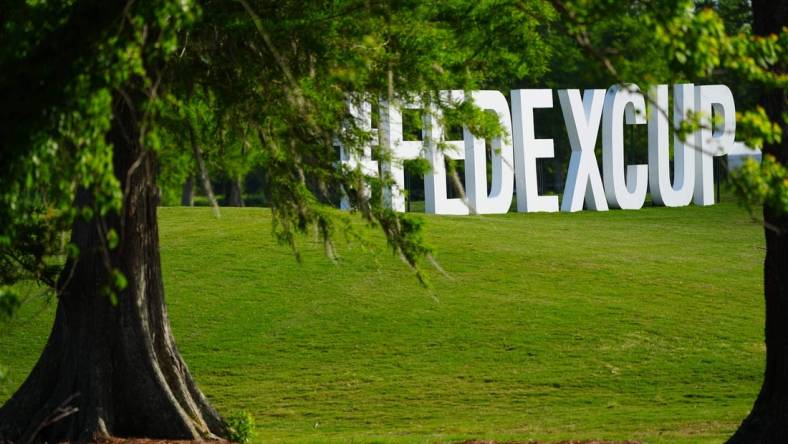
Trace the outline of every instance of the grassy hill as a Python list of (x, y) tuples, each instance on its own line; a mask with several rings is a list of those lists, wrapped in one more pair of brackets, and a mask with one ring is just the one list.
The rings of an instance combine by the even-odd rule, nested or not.
[[(761, 228), (733, 203), (704, 208), (650, 208), (634, 212), (510, 215), (489, 217), (427, 217), (427, 237), (447, 275), (432, 271), (432, 289), (421, 288), (410, 270), (386, 250), (377, 233), (365, 232), (378, 251), (367, 251), (358, 243), (337, 242), (341, 258), (336, 265), (324, 257), (322, 245), (309, 238), (301, 240), (302, 265), (296, 263), (290, 250), (275, 243), (270, 235), (270, 213), (264, 209), (222, 209), (222, 219), (214, 220), (208, 208), (162, 208), (160, 212), (164, 274), (171, 320), (179, 347), (204, 391), (224, 414), (244, 409), (256, 418), (259, 442), (443, 442), (472, 438), (509, 439), (637, 439), (655, 443), (721, 442), (745, 416), (759, 387), (764, 350), (761, 268), (764, 251)], [(0, 327), (0, 361), (9, 369), (9, 380), (0, 386), (0, 402), (10, 396), (32, 366), (47, 336), (54, 307), (33, 299), (11, 325)]]

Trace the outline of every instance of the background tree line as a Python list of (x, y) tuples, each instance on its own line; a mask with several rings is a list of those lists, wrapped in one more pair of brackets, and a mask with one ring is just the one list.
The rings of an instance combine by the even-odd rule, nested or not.
[[(196, 155), (190, 143), (173, 152), (173, 156), (163, 161), (159, 179), (163, 206), (194, 205), (196, 195), (200, 205), (244, 206), (268, 206), (265, 191), (265, 171), (258, 145), (240, 128), (219, 130), (216, 120), (226, 119), (223, 126), (234, 123), (218, 107), (219, 103), (209, 97), (196, 97), (191, 104), (190, 117), (198, 131), (196, 139), (201, 151)], [(643, 31), (643, 6), (635, 2), (620, 6), (618, 13), (601, 17), (590, 32), (592, 40), (606, 46), (617, 69), (639, 79), (654, 83), (672, 77), (669, 64), (659, 46), (653, 44), (653, 35)], [(543, 71), (522, 79), (511, 79), (498, 85), (508, 96), (508, 90), (516, 88), (547, 87), (554, 89), (579, 88), (606, 88), (617, 81), (614, 76), (600, 66), (556, 24), (541, 31), (549, 49), (562, 55), (550, 60)], [(556, 107), (537, 112), (537, 129), (542, 135), (555, 139), (555, 158), (538, 161), (541, 193), (562, 193), (571, 150), (560, 109)], [(694, 5), (695, 11), (712, 10), (720, 17), (728, 34), (751, 34), (752, 10), (748, 0), (724, 0), (720, 1), (697, 1)], [(695, 81), (700, 84), (714, 82), (732, 85), (737, 105), (743, 109), (753, 108), (758, 97), (753, 85), (742, 82), (728, 71), (720, 70)], [(647, 163), (647, 132), (645, 127), (632, 126), (627, 128), (627, 136), (629, 163)], [(418, 163), (406, 162), (408, 202), (423, 200), (423, 171)], [(406, 111), (404, 124), (407, 140), (420, 140), (422, 126), (421, 113)], [(174, 118), (172, 128), (174, 133), (169, 144), (176, 147), (180, 141), (190, 139), (179, 133), (178, 120)], [(723, 159), (717, 158), (715, 178), (726, 183), (727, 169)], [(452, 165), (459, 173), (460, 182), (464, 183), (463, 166), (460, 161)], [(210, 193), (202, 179), (203, 174), (210, 179)], [(377, 128), (378, 117), (374, 107), (373, 128)], [(451, 198), (456, 194), (452, 184), (447, 183)], [(330, 200), (337, 206), (339, 198), (337, 194)]]

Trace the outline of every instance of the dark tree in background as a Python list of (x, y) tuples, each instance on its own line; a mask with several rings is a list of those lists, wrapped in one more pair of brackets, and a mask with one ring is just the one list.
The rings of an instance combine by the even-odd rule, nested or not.
[[(766, 365), (762, 387), (751, 411), (738, 430), (728, 442), (732, 444), (759, 443), (788, 443), (788, 212), (785, 206), (766, 200), (763, 209), (763, 215), (766, 250), (764, 265), (764, 289), (766, 312), (765, 338), (766, 346)], [(788, 23), (788, 1), (754, 0), (752, 4), (754, 34), (760, 36), (779, 34)], [(783, 137), (788, 136), (786, 101), (788, 100), (785, 89), (770, 88), (761, 91), (759, 102), (771, 120), (781, 125)], [(780, 165), (788, 165), (788, 142), (776, 140), (763, 144), (763, 157), (772, 156)], [(786, 60), (775, 68), (785, 75)]]

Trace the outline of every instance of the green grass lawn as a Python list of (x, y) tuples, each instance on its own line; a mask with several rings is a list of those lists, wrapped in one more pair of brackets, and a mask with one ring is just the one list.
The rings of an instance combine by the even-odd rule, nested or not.
[[(179, 347), (200, 385), (222, 413), (246, 410), (257, 420), (259, 442), (448, 442), (470, 438), (507, 439), (636, 439), (651, 443), (720, 443), (746, 415), (759, 387), (763, 366), (762, 229), (732, 203), (703, 208), (647, 208), (640, 211), (623, 211), (464, 217), (427, 217), (427, 238), (447, 275), (431, 271), (432, 289), (422, 289), (411, 271), (385, 248), (378, 233), (366, 234), (379, 251), (366, 251), (358, 244), (337, 243), (341, 258), (336, 265), (325, 258), (320, 242), (302, 238), (303, 264), (297, 265), (289, 248), (277, 245), (270, 235), (270, 211), (263, 209), (222, 209), (222, 219), (213, 219), (208, 208), (162, 208), (160, 213), (164, 274), (171, 320)], [(10, 396), (34, 363), (50, 329), (53, 307), (33, 300), (0, 335), (0, 361), (9, 369), (9, 380), (0, 387), (0, 402)]]

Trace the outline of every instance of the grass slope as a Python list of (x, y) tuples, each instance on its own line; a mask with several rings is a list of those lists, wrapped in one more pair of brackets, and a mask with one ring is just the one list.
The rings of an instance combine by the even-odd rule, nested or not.
[[(732, 203), (705, 208), (650, 208), (633, 212), (509, 215), (489, 217), (428, 217), (427, 237), (448, 276), (432, 272), (433, 288), (425, 291), (402, 263), (385, 250), (378, 234), (364, 234), (380, 248), (377, 254), (363, 251), (359, 244), (339, 244), (341, 259), (336, 266), (324, 257), (321, 244), (311, 240), (302, 241), (303, 264), (298, 266), (289, 250), (276, 244), (270, 235), (270, 213), (263, 209), (222, 209), (222, 219), (214, 220), (207, 208), (162, 208), (160, 212), (163, 265), (171, 319), (180, 349), (204, 390), (222, 413), (245, 409), (256, 418), (260, 442), (442, 442), (470, 438), (513, 439), (637, 439), (655, 443), (721, 442), (746, 414), (759, 387), (764, 349), (762, 344), (763, 312), (761, 272), (763, 253), (762, 229)], [(8, 397), (33, 365), (50, 327), (53, 308), (33, 301), (0, 336), (0, 360), (10, 371), (10, 380), (0, 387), (0, 402)]]

